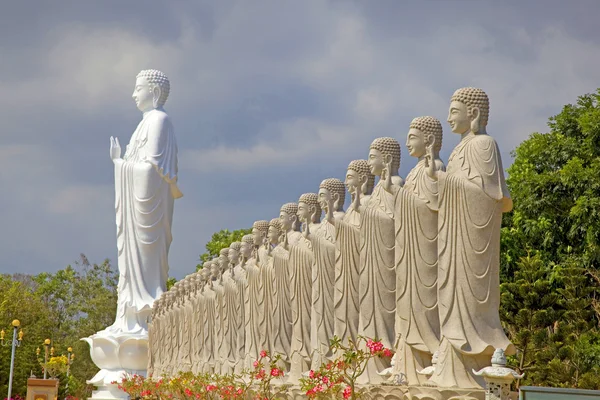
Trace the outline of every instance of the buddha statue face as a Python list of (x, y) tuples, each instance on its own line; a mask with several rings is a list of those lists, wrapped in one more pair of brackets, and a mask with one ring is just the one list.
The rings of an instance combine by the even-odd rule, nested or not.
[(230, 248), (228, 255), (228, 259), (231, 264), (235, 265), (239, 262), (239, 258), (240, 252), (237, 250), (233, 248)]
[(219, 265), (217, 262), (213, 262), (210, 267), (211, 269), (211, 276), (213, 280), (218, 278), (219, 277), (220, 269)]
[(324, 188), (320, 188), (318, 192), (318, 199), (322, 209), (326, 209), (327, 208), (329, 203), (332, 199), (332, 197), (331, 193), (328, 189)]
[(265, 236), (264, 232), (256, 228), (253, 228), (252, 230), (252, 234), (254, 245), (257, 246), (262, 245), (264, 240)]
[(471, 123), (475, 117), (468, 112), (467, 105), (459, 101), (453, 100), (450, 105), (447, 121), (450, 124), (452, 132), (459, 134), (463, 134), (468, 132), (471, 127)]
[(301, 222), (302, 221), (311, 221), (311, 211), (310, 206), (306, 203), (302, 202), (298, 202), (298, 216)]
[(418, 129), (414, 128), (410, 128), (407, 135), (407, 139), (406, 146), (408, 150), (410, 155), (414, 157), (419, 158), (426, 154), (427, 143), (424, 134)]
[(250, 243), (243, 241), (240, 250), (241, 255), (246, 258), (246, 259), (250, 257), (252, 253), (252, 247)]
[(376, 176), (381, 176), (382, 172), (385, 167), (385, 163), (383, 155), (381, 151), (373, 148), (369, 150), (368, 163), (372, 174)]
[(281, 223), (283, 228), (286, 232), (293, 229), (295, 222), (296, 222), (298, 217), (295, 215), (291, 215), (284, 211), (280, 211), (279, 219)]
[(154, 108), (154, 99), (158, 94), (153, 92), (160, 90), (156, 87), (152, 90), (151, 86), (146, 77), (141, 76), (137, 78), (132, 96), (135, 102), (138, 109), (143, 112), (149, 111)]
[(268, 242), (274, 245), (278, 245), (280, 236), (280, 231), (274, 226), (269, 226), (268, 232), (267, 235)]
[(348, 189), (349, 193), (353, 194), (361, 185), (359, 173), (351, 169), (348, 169), (344, 183)]

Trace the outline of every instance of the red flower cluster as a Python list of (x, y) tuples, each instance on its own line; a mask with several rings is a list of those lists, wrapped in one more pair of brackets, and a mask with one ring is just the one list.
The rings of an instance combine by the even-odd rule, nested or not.
[(352, 388), (349, 386), (348, 386), (344, 389), (343, 394), (343, 398), (345, 399), (349, 399), (352, 395)]
[(374, 341), (370, 339), (368, 339), (366, 344), (369, 349), (372, 355), (382, 351), (384, 348), (383, 344), (379, 341)]

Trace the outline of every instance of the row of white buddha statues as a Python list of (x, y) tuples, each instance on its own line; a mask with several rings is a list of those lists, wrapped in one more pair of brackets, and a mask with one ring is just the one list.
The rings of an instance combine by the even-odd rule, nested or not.
[[(377, 384), (392, 379), (410, 385), (469, 388), (483, 388), (484, 382), (472, 372), (488, 365), (496, 348), (512, 355), (514, 348), (504, 333), (499, 318), (499, 255), (501, 214), (512, 209), (497, 143), (486, 132), (489, 109), (488, 96), (479, 88), (461, 88), (452, 95), (448, 118), (451, 129), (462, 137), (445, 166), (439, 156), (442, 143), (442, 125), (434, 117), (418, 117), (411, 122), (406, 143), (409, 154), (418, 160), (404, 181), (398, 174), (401, 149), (397, 140), (387, 137), (373, 140), (366, 160), (351, 161), (344, 182), (335, 178), (322, 180), (317, 193), (303, 193), (296, 203), (283, 204), (278, 219), (255, 221), (251, 234), (221, 251), (219, 258), (206, 262), (201, 270), (180, 281), (155, 302), (149, 336), (150, 350), (149, 372), (157, 376), (169, 376), (181, 371), (229, 373), (251, 367), (261, 350), (282, 355), (288, 383), (296, 383), (301, 376), (331, 358), (329, 343), (334, 334), (344, 342), (359, 335), (380, 340), (385, 347), (395, 350), (394, 359), (373, 358), (358, 383)], [(351, 203), (344, 212), (345, 190), (350, 192)], [(438, 362), (431, 368), (433, 355)]]

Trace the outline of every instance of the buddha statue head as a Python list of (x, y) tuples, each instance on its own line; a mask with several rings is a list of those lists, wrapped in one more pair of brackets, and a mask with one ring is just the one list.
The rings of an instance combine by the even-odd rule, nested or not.
[(487, 94), (481, 89), (470, 87), (467, 87), (456, 90), (451, 98), (451, 102), (447, 121), (450, 125), (453, 133), (464, 134), (472, 131), (474, 134), (485, 133), (489, 115), (489, 100)]
[(229, 248), (224, 248), (220, 250), (218, 261), (219, 265), (220, 268), (222, 273), (226, 271), (230, 265), (228, 256), (229, 254)]
[(136, 77), (136, 81), (134, 90), (132, 97), (136, 103), (136, 105), (140, 111), (145, 112), (158, 108), (162, 108), (166, 102), (170, 91), (170, 83), (166, 75), (160, 71), (151, 69), (152, 70), (142, 70)]
[(221, 268), (218, 261), (216, 260), (215, 260), (210, 264), (211, 276), (213, 280), (217, 280), (221, 275)]
[(229, 248), (228, 257), (230, 263), (235, 266), (239, 263), (240, 252), (241, 246), (241, 242), (232, 242)]
[(253, 242), (254, 246), (258, 246), (262, 245), (267, 234), (269, 226), (269, 221), (264, 220), (260, 220), (254, 222), (252, 229)]
[(318, 196), (319, 204), (323, 210), (327, 208), (330, 201), (334, 201), (334, 211), (342, 211), (345, 199), (346, 192), (344, 183), (340, 180), (336, 178), (329, 178), (322, 181), (319, 187)]
[(320, 220), (322, 211), (318, 199), (318, 195), (315, 193), (305, 193), (300, 196), (298, 203), (298, 216), (301, 221), (311, 223), (318, 223)]
[(298, 203), (291, 202), (283, 205), (280, 209), (280, 213), (279, 218), (281, 222), (283, 230), (286, 232), (299, 230), (299, 223), (297, 214), (298, 212)]
[(442, 145), (442, 127), (439, 120), (430, 116), (416, 117), (411, 122), (407, 138), (406, 146), (410, 155), (419, 159), (427, 154), (427, 148), (433, 144), (433, 150), (435, 155), (438, 156)]
[(249, 234), (243, 236), (241, 241), (240, 254), (246, 260), (250, 258), (252, 254), (252, 252), (254, 245), (254, 240), (253, 235)]
[(280, 241), (281, 236), (285, 233), (282, 226), (281, 222), (279, 218), (276, 218), (269, 221), (269, 226), (267, 236), (268, 242), (272, 245), (277, 245)]
[(205, 265), (205, 267), (201, 269), (200, 273), (201, 277), (201, 284), (203, 288), (208, 282), (209, 282), (211, 277), (211, 272), (209, 267), (208, 269)]
[(361, 190), (361, 194), (366, 195), (370, 195), (372, 192), (374, 187), (375, 177), (371, 172), (368, 161), (360, 159), (362, 160), (354, 160), (348, 165), (345, 184), (351, 194), (357, 189)]
[(391, 163), (391, 171), (388, 172), (393, 176), (397, 176), (400, 163), (401, 154), (400, 145), (397, 140), (390, 137), (382, 137), (374, 140), (370, 146), (368, 161), (372, 174), (376, 176), (381, 176), (388, 163)]

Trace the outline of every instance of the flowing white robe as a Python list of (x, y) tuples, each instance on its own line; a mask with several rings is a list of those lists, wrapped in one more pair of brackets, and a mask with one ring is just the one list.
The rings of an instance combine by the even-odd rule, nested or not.
[(115, 162), (116, 222), (117, 228), (118, 268), (120, 273), (118, 287), (118, 301), (115, 323), (105, 330), (113, 334), (126, 333), (147, 333), (146, 318), (151, 310), (153, 303), (166, 289), (166, 283), (168, 276), (168, 252), (172, 239), (171, 230), (174, 199), (183, 196), (177, 185), (177, 148), (173, 127), (167, 114), (161, 109), (156, 109), (146, 113), (133, 134), (122, 160)]
[[(396, 273), (396, 332), (399, 337), (395, 366), (395, 374), (404, 374), (406, 380), (409, 385), (418, 385), (427, 382), (427, 376), (416, 373), (431, 364), (432, 354), (438, 349), (440, 332), (437, 302), (437, 289), (438, 257), (437, 248), (438, 226), (437, 210), (438, 200), (438, 183), (428, 176), (424, 160), (420, 160), (408, 175), (404, 186), (397, 189), (395, 199), (395, 222), (396, 234), (395, 251)], [(438, 170), (446, 169), (441, 161), (437, 159), (436, 166)]]
[(481, 387), (485, 384), (481, 378), (473, 375), (472, 370), (489, 364), (495, 348), (503, 348), (508, 356), (514, 353), (515, 349), (504, 333), (499, 316), (500, 295), (499, 276), (500, 233), (502, 214), (513, 207), (505, 181), (499, 149), (494, 139), (486, 134), (476, 134), (470, 133), (463, 138), (453, 151), (449, 159), (446, 172), (439, 172), (438, 303), (441, 331), (440, 355), (436, 370), (430, 380), (441, 386), (468, 388)]

